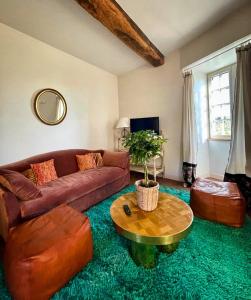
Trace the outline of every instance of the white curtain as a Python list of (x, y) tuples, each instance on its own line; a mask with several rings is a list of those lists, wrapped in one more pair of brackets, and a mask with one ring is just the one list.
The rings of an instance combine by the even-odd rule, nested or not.
[(232, 115), (232, 134), (230, 151), (228, 164), (226, 170), (227, 173), (234, 174), (245, 174), (250, 177), (251, 175), (251, 46), (250, 44), (237, 49), (237, 64), (236, 75), (235, 94)]
[(237, 60), (236, 81), (234, 102), (232, 114), (232, 135), (229, 159), (224, 179), (226, 181), (231, 181), (237, 183), (242, 193), (247, 201), (247, 209), (251, 211), (251, 44), (237, 48)]
[(186, 184), (191, 185), (195, 179), (196, 175), (197, 153), (197, 134), (196, 125), (195, 110), (193, 92), (193, 77), (191, 72), (184, 73), (184, 79), (183, 102), (183, 122), (182, 129), (183, 151), (183, 172), (184, 180)]
[(251, 178), (251, 44), (250, 44), (237, 51), (242, 54), (243, 76), (243, 86), (244, 90), (243, 95), (244, 100), (245, 130), (245, 135), (246, 163), (246, 175)]

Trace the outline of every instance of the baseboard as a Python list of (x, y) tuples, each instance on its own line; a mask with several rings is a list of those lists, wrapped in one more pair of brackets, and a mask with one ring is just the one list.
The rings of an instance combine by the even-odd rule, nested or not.
[(196, 173), (196, 178), (205, 178), (210, 177), (212, 176), (208, 173)]
[(211, 173), (209, 177), (215, 179), (223, 181), (224, 177), (224, 175), (217, 174), (213, 173), (212, 175)]
[(167, 180), (171, 180), (179, 182), (183, 182), (183, 178), (178, 176), (171, 176), (170, 174), (168, 175), (164, 175), (164, 177), (163, 178)]

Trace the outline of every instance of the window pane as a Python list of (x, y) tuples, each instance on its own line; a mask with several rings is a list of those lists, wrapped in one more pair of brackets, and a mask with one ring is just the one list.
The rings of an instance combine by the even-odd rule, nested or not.
[(220, 79), (219, 75), (215, 75), (217, 76), (213, 76), (211, 79), (211, 88), (212, 90), (219, 89), (220, 87)]
[(218, 118), (221, 118), (222, 114), (221, 113), (221, 106), (217, 105), (218, 106), (212, 106), (210, 110), (211, 121), (212, 120), (214, 120)]
[(221, 107), (222, 114), (222, 118), (225, 118), (230, 119), (231, 117), (230, 104), (225, 104), (221, 106), (222, 108)]
[(227, 72), (220, 75), (220, 88), (228, 87), (229, 85), (229, 73)]
[(230, 102), (230, 93), (229, 88), (224, 88), (224, 89), (212, 91), (210, 93), (210, 106), (213, 105), (221, 104), (225, 104)]
[(223, 73), (214, 74), (209, 80), (209, 104), (210, 126), (210, 131), (211, 137), (220, 136), (231, 136), (231, 121), (230, 98), (230, 76), (228, 71), (223, 71)]
[(222, 131), (222, 123), (220, 118), (213, 120), (211, 124), (211, 135), (212, 137), (216, 136), (220, 136)]
[(217, 105), (211, 108), (210, 113), (210, 124), (211, 136), (220, 136), (225, 135), (230, 136), (231, 134), (231, 119), (230, 104), (225, 104), (221, 105)]
[(220, 100), (219, 101), (221, 94), (220, 90), (214, 90), (216, 91), (212, 91), (210, 94), (210, 106), (212, 105), (216, 105), (218, 104)]
[(218, 100), (218, 104), (229, 103), (230, 101), (230, 93), (229, 88), (225, 88), (221, 90), (220, 91), (220, 96)]

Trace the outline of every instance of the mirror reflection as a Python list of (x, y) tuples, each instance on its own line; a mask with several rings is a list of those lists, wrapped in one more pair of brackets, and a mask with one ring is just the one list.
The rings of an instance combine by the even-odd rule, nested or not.
[(63, 121), (65, 117), (67, 108), (65, 100), (61, 94), (55, 90), (49, 89), (45, 89), (41, 91), (40, 91), (36, 97), (35, 100), (35, 110), (36, 114), (40, 120), (46, 124), (50, 125), (54, 125), (58, 124)]

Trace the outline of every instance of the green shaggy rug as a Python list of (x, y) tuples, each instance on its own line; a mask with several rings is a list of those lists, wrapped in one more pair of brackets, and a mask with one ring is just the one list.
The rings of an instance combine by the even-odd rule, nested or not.
[[(244, 229), (236, 229), (195, 218), (193, 228), (188, 237), (181, 242), (179, 248), (171, 255), (160, 253), (157, 266), (153, 269), (145, 269), (135, 265), (128, 252), (127, 241), (115, 232), (109, 213), (111, 203), (120, 195), (134, 190), (133, 185), (90, 209), (87, 213), (91, 222), (94, 241), (94, 259), (62, 289), (54, 295), (53, 300), (70, 299), (154, 299), (251, 299), (251, 220), (247, 219)], [(187, 191), (164, 187), (160, 191), (172, 194), (189, 203), (189, 195)], [(2, 270), (0, 273), (0, 300), (11, 299), (5, 286)]]

